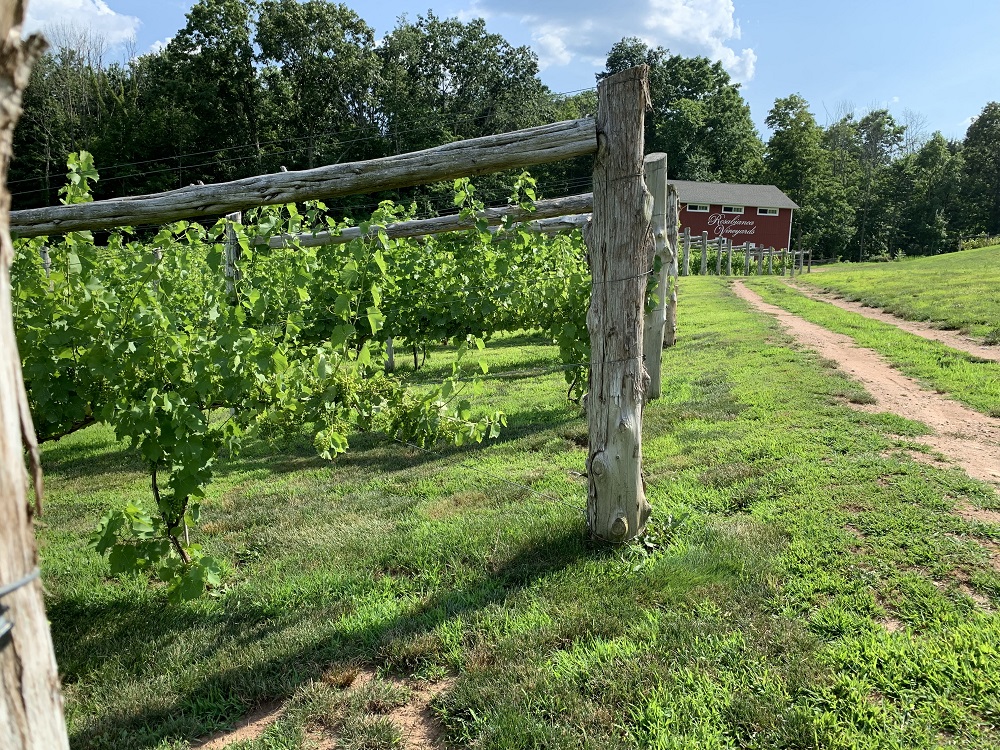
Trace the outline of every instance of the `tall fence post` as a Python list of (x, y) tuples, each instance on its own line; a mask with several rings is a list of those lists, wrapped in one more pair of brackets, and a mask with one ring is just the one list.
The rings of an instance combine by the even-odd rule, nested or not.
[[(28, 402), (14, 328), (10, 269), (14, 258), (9, 229), (10, 194), (6, 186), (7, 169), (11, 159), (14, 128), (22, 112), (22, 91), (28, 83), (33, 62), (45, 51), (45, 41), (35, 34), (22, 41), (22, 25), (28, 2), (5, 2), (0, 17), (0, 86), (0, 593), (0, 737), (2, 750), (66, 750), (68, 744), (58, 670), (43, 595), (33, 517), (41, 514), (42, 480), (39, 452)], [(34, 506), (29, 502), (26, 456), (30, 459), (35, 491)]]
[(669, 287), (666, 300), (667, 304), (666, 311), (664, 342), (665, 347), (675, 346), (676, 340), (678, 265), (679, 250), (678, 245), (678, 195), (673, 185), (668, 185), (667, 192), (667, 203), (666, 226), (668, 251), (670, 255), (670, 271), (668, 275)]
[(720, 276), (722, 272), (722, 257), (725, 246), (725, 239), (720, 237), (716, 246), (716, 251), (717, 255), (716, 260), (716, 275)]
[(235, 287), (235, 283), (239, 278), (236, 262), (241, 257), (241, 251), (234, 225), (242, 222), (242, 212), (234, 212), (226, 215), (227, 223), (225, 237), (225, 266), (224, 273), (226, 281), (227, 293), (232, 295)]
[(787, 256), (787, 248), (782, 248), (781, 255), (781, 263), (780, 276), (786, 276)]
[(768, 263), (767, 272), (769, 276), (773, 276), (773, 263), (774, 247), (768, 249)]
[(703, 230), (701, 237), (701, 250), (700, 275), (707, 275), (707, 261), (708, 239), (708, 232)]
[(690, 274), (689, 260), (691, 244), (691, 239), (690, 228), (685, 228), (683, 236), (683, 253), (682, 270), (681, 275), (686, 276)]
[(586, 235), (593, 285), (587, 320), (591, 343), (591, 369), (587, 403), (589, 433), (587, 517), (591, 536), (618, 544), (642, 534), (651, 509), (645, 497), (641, 467), (642, 414), (648, 382), (643, 362), (643, 318), (647, 275), (653, 240), (650, 224), (654, 201), (643, 181), (644, 110), (650, 105), (647, 65), (639, 65), (603, 79), (598, 86), (597, 132), (600, 144), (594, 167), (594, 203), (590, 228)]
[(651, 224), (653, 235), (653, 269), (659, 259), (659, 267), (653, 294), (654, 306), (646, 313), (643, 340), (645, 366), (649, 376), (648, 399), (655, 399), (661, 396), (661, 363), (665, 331), (670, 267), (669, 251), (667, 237), (667, 154), (653, 153), (644, 157), (644, 174), (646, 187), (653, 195), (653, 204)]
[(764, 269), (764, 250), (762, 246), (758, 249), (755, 245), (751, 245), (754, 249), (756, 254), (757, 262), (757, 275), (762, 277)]
[(727, 268), (726, 275), (732, 277), (732, 264), (733, 244), (732, 239), (726, 240), (727, 256)]

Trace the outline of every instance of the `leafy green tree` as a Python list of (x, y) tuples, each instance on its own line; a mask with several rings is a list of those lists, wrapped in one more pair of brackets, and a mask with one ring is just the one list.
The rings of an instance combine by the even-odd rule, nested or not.
[(345, 6), (319, 0), (267, 0), (262, 4), (256, 35), (270, 113), (274, 122), (272, 138), (280, 141), (277, 150), (286, 152), (281, 163), (296, 167), (309, 168), (341, 160), (365, 158), (377, 151), (378, 131), (372, 129), (376, 116), (375, 87), (379, 71), (373, 30), (353, 11)]
[(844, 187), (834, 176), (830, 153), (824, 146), (823, 129), (816, 122), (805, 99), (796, 94), (776, 101), (765, 122), (773, 131), (767, 145), (764, 159), (766, 180), (784, 190), (801, 207), (795, 214), (794, 229), (797, 247), (813, 249), (822, 257), (836, 257), (844, 251), (853, 233), (853, 211)]
[(893, 163), (891, 173), (891, 186), (887, 193), (893, 205), (892, 231), (894, 235), (889, 246), (890, 255), (895, 256), (901, 253), (923, 255), (940, 253), (957, 248), (960, 231), (959, 224), (962, 214), (960, 200), (962, 157), (956, 145), (949, 143), (937, 132), (914, 153), (906, 155)]
[[(428, 148), (449, 142), (538, 125), (555, 120), (556, 104), (550, 92), (538, 78), (538, 59), (528, 46), (513, 46), (499, 34), (489, 33), (482, 18), (465, 23), (455, 18), (442, 19), (430, 12), (410, 22), (404, 16), (378, 47), (381, 74), (378, 89), (380, 131), (384, 132), (386, 153), (400, 153)], [(505, 200), (518, 176), (517, 172), (489, 177), (479, 181), (480, 195), (487, 204)], [(434, 188), (408, 192), (419, 197), (424, 211), (449, 205), (452, 185), (442, 184)]]
[(964, 142), (964, 175), (966, 182), (965, 196), (971, 220), (970, 230), (1000, 235), (1000, 102), (990, 102), (968, 128)]
[(761, 175), (763, 147), (750, 115), (749, 107), (721, 63), (702, 57), (689, 58), (672, 54), (663, 47), (651, 48), (638, 38), (630, 37), (617, 42), (609, 52), (604, 72), (598, 74), (598, 80), (642, 63), (650, 66), (650, 91), (653, 108), (646, 121), (646, 152), (662, 151), (668, 154), (669, 176), (680, 179), (751, 182)]
[(884, 238), (879, 231), (886, 224), (878, 222), (880, 211), (885, 205), (878, 198), (885, 195), (882, 190), (889, 175), (889, 167), (902, 145), (905, 128), (897, 124), (888, 110), (880, 109), (869, 112), (858, 121), (856, 130), (859, 140), (859, 161), (861, 177), (859, 193), (858, 238), (858, 260), (866, 259), (866, 246), (873, 237), (883, 241), (883, 249), (887, 249), (884, 244)]
[[(150, 55), (143, 65), (144, 79), (139, 107), (145, 120), (142, 132), (148, 158), (163, 158), (173, 170), (153, 176), (151, 183), (161, 182), (160, 188), (179, 187), (198, 180), (209, 181), (234, 178), (261, 171), (260, 131), (261, 127), (259, 107), (263, 98), (255, 64), (253, 37), (256, 3), (239, 0), (200, 0), (188, 11), (186, 26), (177, 33), (160, 54)], [(186, 153), (196, 154), (185, 163)]]

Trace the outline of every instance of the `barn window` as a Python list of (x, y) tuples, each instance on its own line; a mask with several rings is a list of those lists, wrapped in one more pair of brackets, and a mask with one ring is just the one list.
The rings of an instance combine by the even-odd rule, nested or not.
[(687, 211), (692, 212), (710, 212), (710, 206), (706, 204), (688, 204)]
[(722, 211), (725, 214), (744, 214), (744, 206), (723, 206)]
[(776, 208), (758, 208), (757, 215), (771, 216), (775, 216), (779, 215), (779, 210)]

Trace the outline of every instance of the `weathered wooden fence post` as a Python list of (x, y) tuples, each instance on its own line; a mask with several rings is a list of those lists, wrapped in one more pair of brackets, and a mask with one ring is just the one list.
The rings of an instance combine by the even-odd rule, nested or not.
[(764, 256), (763, 247), (757, 248), (755, 244), (751, 244), (751, 248), (753, 249), (756, 259), (757, 271), (757, 275), (759, 276), (763, 275)]
[(716, 245), (716, 275), (721, 277), (722, 269), (722, 257), (725, 246), (725, 239), (720, 237)]
[(781, 259), (780, 276), (786, 276), (787, 256), (787, 248), (782, 248), (781, 255)]
[(726, 242), (727, 254), (727, 268), (726, 275), (732, 277), (732, 265), (733, 243), (732, 239), (730, 239)]
[(593, 285), (587, 320), (591, 341), (591, 366), (587, 405), (589, 433), (587, 517), (591, 536), (619, 544), (642, 534), (651, 509), (645, 497), (641, 467), (642, 416), (648, 381), (643, 362), (643, 318), (646, 285), (653, 240), (650, 224), (653, 200), (643, 181), (643, 134), (645, 110), (649, 105), (648, 66), (641, 65), (602, 79), (598, 87), (597, 131), (600, 145), (594, 166), (594, 203), (590, 228), (586, 235)]
[(690, 228), (685, 228), (683, 238), (683, 254), (682, 271), (681, 275), (685, 276), (689, 276), (689, 259), (691, 244)]
[[(27, 2), (7, 2), (0, 5), (0, 195), (0, 747), (4, 750), (65, 750), (68, 746), (58, 671), (38, 573), (38, 556), (31, 515), (41, 512), (42, 480), (37, 442), (26, 395), (13, 322), (10, 271), (14, 253), (9, 231), (10, 196), (5, 182), (12, 153), (13, 132), (22, 110), (22, 93), (28, 82), (32, 65), (46, 47), (40, 36), (20, 39)], [(36, 502), (33, 508), (27, 500), (26, 451), (33, 468)]]
[(673, 347), (676, 342), (676, 321), (679, 247), (678, 249), (678, 195), (673, 185), (668, 185), (667, 192), (667, 208), (666, 221), (667, 243), (671, 263), (670, 272), (668, 276), (669, 288), (667, 295), (667, 302), (664, 337), (664, 347)]
[(769, 276), (773, 275), (773, 263), (774, 247), (768, 249), (767, 256), (768, 254), (768, 265), (767, 272)]
[(707, 231), (703, 231), (701, 237), (701, 255), (700, 270), (699, 272), (701, 276), (707, 275), (707, 261), (708, 239), (708, 235)]
[(659, 266), (653, 296), (654, 305), (645, 315), (643, 341), (645, 366), (649, 376), (648, 399), (660, 398), (661, 391), (661, 361), (665, 332), (670, 266), (669, 250), (667, 236), (667, 154), (653, 153), (644, 157), (644, 176), (647, 189), (652, 193), (653, 201), (651, 225), (653, 236), (653, 252), (651, 268), (656, 268), (658, 258)]
[(234, 212), (226, 215), (227, 223), (225, 237), (225, 262), (224, 273), (226, 281), (227, 293), (232, 295), (235, 287), (235, 283), (239, 278), (239, 273), (235, 262), (241, 257), (241, 250), (233, 223), (242, 223), (242, 212)]
[(743, 276), (750, 276), (750, 258), (749, 245), (746, 241), (742, 246), (744, 261), (744, 267)]

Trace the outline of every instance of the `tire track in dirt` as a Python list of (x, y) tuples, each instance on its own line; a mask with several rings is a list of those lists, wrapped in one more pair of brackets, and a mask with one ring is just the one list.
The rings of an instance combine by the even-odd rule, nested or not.
[(794, 283), (788, 283), (792, 288), (811, 299), (831, 304), (845, 310), (859, 314), (867, 318), (892, 325), (912, 334), (941, 343), (981, 359), (1000, 362), (1000, 347), (988, 346), (955, 331), (937, 329), (927, 324), (902, 318), (877, 308), (868, 307), (858, 302), (854, 302), (835, 295), (804, 287)]
[(741, 281), (734, 281), (732, 287), (736, 295), (758, 310), (774, 316), (797, 341), (838, 364), (841, 369), (861, 382), (877, 402), (874, 406), (851, 405), (867, 412), (889, 411), (911, 420), (922, 422), (935, 434), (918, 438), (953, 461), (971, 476), (1000, 486), (1000, 421), (970, 409), (957, 402), (922, 388), (918, 382), (894, 369), (873, 351), (859, 347), (848, 336), (835, 333), (766, 302)]

